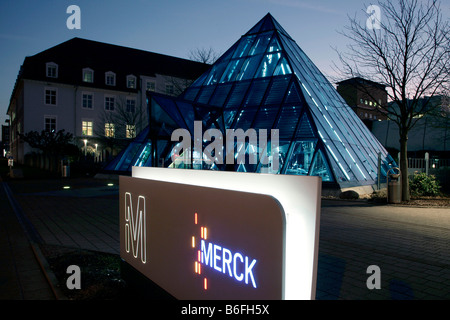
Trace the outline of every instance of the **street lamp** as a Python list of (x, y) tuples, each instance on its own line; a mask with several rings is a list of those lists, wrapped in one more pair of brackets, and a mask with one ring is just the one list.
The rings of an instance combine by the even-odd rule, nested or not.
[(87, 152), (87, 139), (82, 140), (84, 141), (85, 156), (86, 158)]

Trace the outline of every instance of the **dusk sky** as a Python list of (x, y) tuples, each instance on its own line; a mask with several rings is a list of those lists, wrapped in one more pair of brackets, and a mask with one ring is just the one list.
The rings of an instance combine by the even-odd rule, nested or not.
[[(357, 0), (336, 1), (332, 0), (161, 0), (108, 0), (73, 0), (69, 1), (59, 0), (32, 1), (16, 0), (0, 0), (0, 123), (5, 124), (7, 109), (18, 71), (25, 57), (33, 55), (70, 39), (76, 37), (130, 47), (188, 59), (191, 51), (201, 48), (211, 48), (216, 52), (222, 54), (265, 15), (270, 12), (325, 75), (333, 75), (333, 62), (337, 62), (337, 55), (333, 48), (344, 49), (347, 40), (338, 33), (348, 22), (348, 15), (361, 17), (361, 22), (365, 23), (364, 12), (368, 6), (377, 1)], [(81, 10), (81, 30), (69, 30), (65, 24), (70, 15), (65, 11), (69, 5), (78, 5)], [(450, 14), (450, 1), (446, 0), (442, 4), (444, 16), (448, 18)]]

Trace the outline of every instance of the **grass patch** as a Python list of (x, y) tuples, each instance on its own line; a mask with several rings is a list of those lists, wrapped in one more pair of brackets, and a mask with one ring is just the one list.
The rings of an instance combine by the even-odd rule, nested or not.
[[(58, 281), (59, 288), (68, 299), (75, 300), (112, 300), (121, 299), (126, 293), (126, 287), (124, 282), (121, 278), (120, 259), (118, 255), (86, 250), (68, 248), (56, 246), (42, 245), (41, 249)], [(67, 273), (67, 268), (72, 265), (79, 266), (81, 275), (80, 279), (81, 289), (68, 289), (66, 284), (68, 279), (73, 273)]]

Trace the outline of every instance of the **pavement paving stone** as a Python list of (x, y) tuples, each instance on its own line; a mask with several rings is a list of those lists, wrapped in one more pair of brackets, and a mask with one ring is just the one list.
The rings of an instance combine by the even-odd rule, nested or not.
[(56, 298), (45, 276), (40, 267), (30, 243), (30, 241), (11, 207), (2, 182), (0, 180), (0, 203), (2, 204), (0, 212), (0, 261), (2, 261), (0, 271), (0, 300), (52, 300)]
[[(435, 209), (411, 208), (391, 205), (371, 206), (364, 202), (350, 202), (326, 200), (322, 202), (316, 299), (334, 300), (450, 299), (450, 209)], [(18, 203), (39, 234), (43, 242), (47, 244), (92, 250), (118, 254), (120, 245), (119, 230), (117, 186), (107, 187), (104, 181), (89, 179), (78, 179), (59, 180), (44, 183), (32, 182), (28, 184), (16, 180), (9, 184)], [(366, 282), (369, 276), (366, 268), (371, 265), (378, 265), (381, 271), (381, 289), (368, 289)], [(4, 282), (17, 271), (10, 265), (0, 268), (0, 287), (12, 286)], [(19, 243), (6, 245), (3, 237), (0, 253), (3, 256), (11, 252), (11, 247), (20, 248)], [(61, 189), (64, 184), (71, 184), (72, 188), (68, 190)], [(29, 270), (30, 287), (35, 274)], [(25, 297), (24, 293), (16, 292), (15, 295)], [(27, 293), (28, 298), (33, 293)]]

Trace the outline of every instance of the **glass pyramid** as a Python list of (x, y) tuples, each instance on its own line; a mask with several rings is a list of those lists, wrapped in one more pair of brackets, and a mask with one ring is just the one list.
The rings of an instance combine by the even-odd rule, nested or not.
[[(337, 185), (341, 188), (375, 184), (378, 178), (378, 155), (381, 154), (381, 180), (385, 181), (387, 172), (393, 160), (385, 149), (341, 97), (336, 90), (289, 35), (269, 13), (244, 35), (229, 49), (200, 77), (177, 98), (152, 93), (148, 95), (150, 125), (105, 169), (112, 171), (131, 171), (131, 166), (157, 166), (285, 174), (321, 176), (322, 182)], [(206, 162), (204, 155), (192, 155), (193, 163), (187, 167), (183, 161), (172, 161), (177, 142), (171, 141), (171, 134), (175, 128), (186, 128), (194, 138), (194, 121), (202, 121), (202, 129), (216, 128), (225, 134), (226, 129), (279, 129), (279, 164), (275, 171), (271, 164), (241, 162), (231, 165)], [(261, 147), (249, 141), (245, 145), (247, 155)]]

